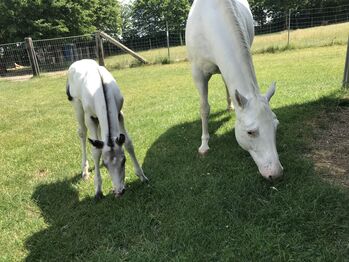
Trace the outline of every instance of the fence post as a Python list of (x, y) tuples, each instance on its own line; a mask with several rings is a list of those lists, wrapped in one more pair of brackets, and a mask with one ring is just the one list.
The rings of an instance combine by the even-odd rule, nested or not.
[(109, 42), (115, 45), (121, 49), (128, 53), (137, 59), (146, 64), (148, 63), (145, 59), (127, 47), (118, 41), (111, 37), (107, 34), (103, 32), (99, 32), (101, 37), (102, 37)]
[(168, 55), (168, 63), (170, 63), (170, 45), (169, 34), (168, 23), (166, 20), (166, 31), (167, 41)]
[(345, 88), (349, 88), (349, 38), (348, 36), (347, 50), (345, 66), (344, 72), (343, 87)]
[(104, 57), (103, 41), (102, 40), (100, 31), (96, 32), (96, 44), (97, 56), (99, 61), (99, 65), (101, 66), (105, 66)]
[(288, 20), (288, 39), (287, 46), (291, 45), (290, 44), (290, 37), (291, 23), (291, 9), (289, 9)]
[(40, 76), (40, 72), (38, 63), (33, 44), (32, 39), (31, 37), (26, 37), (25, 39), (26, 47), (30, 63), (32, 68), (33, 76)]

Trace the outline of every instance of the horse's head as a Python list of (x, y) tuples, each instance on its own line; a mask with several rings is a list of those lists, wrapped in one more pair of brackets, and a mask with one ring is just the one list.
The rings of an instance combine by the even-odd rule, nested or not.
[(106, 143), (102, 141), (89, 139), (90, 143), (95, 147), (102, 150), (102, 156), (103, 162), (108, 171), (108, 172), (111, 177), (114, 187), (114, 192), (116, 196), (121, 196), (125, 191), (125, 182), (124, 184), (125, 176), (125, 165), (126, 159), (122, 145), (124, 144), (125, 140), (125, 134), (120, 134), (119, 138), (113, 139), (108, 139), (111, 140)]
[(235, 134), (237, 141), (241, 147), (249, 152), (257, 165), (259, 170), (263, 177), (269, 180), (273, 180), (283, 175), (283, 168), (279, 160), (278, 153), (276, 147), (276, 132), (279, 122), (277, 119), (275, 114), (270, 110), (269, 102), (275, 91), (275, 82), (270, 87), (265, 96), (260, 96), (249, 98), (247, 98), (242, 95), (236, 90), (235, 94), (237, 118), (235, 126)]

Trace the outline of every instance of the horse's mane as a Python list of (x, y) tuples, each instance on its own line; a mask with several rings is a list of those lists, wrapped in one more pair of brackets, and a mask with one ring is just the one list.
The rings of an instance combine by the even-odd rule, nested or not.
[(236, 0), (217, 0), (221, 5), (222, 3), (222, 8), (223, 12), (225, 12), (230, 21), (230, 24), (233, 25), (233, 29), (238, 35), (237, 41), (239, 45), (239, 50), (247, 63), (248, 67), (251, 72), (251, 76), (253, 77), (253, 87), (257, 89), (259, 87), (254, 84), (258, 82), (257, 81), (252, 60), (252, 57), (250, 49), (250, 44), (246, 37), (247, 37), (247, 32), (244, 32), (243, 27), (240, 21), (241, 21), (242, 18), (240, 14), (238, 9)]

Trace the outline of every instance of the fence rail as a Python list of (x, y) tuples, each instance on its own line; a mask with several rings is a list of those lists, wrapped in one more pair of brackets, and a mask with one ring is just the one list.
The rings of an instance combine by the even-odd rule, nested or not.
[[(37, 63), (37, 72), (42, 73), (66, 70), (74, 61), (87, 58), (97, 60), (103, 52), (103, 62), (108, 68), (113, 69), (125, 67), (130, 67), (142, 63), (127, 54), (126, 49), (115, 46), (112, 40), (107, 37), (102, 35), (101, 42), (95, 40), (100, 34), (99, 33), (93, 33), (91, 34), (60, 38), (36, 40), (32, 40), (34, 59), (29, 58), (31, 51), (25, 41), (21, 42), (0, 45), (0, 76), (14, 76), (30, 74), (35, 74), (35, 65), (32, 63)], [(253, 52), (262, 52), (266, 50), (270, 50), (277, 45), (282, 48), (285, 46), (294, 45), (300, 43), (302, 36), (298, 34), (297, 29), (310, 28), (317, 26), (323, 26), (324, 31), (329, 30), (328, 25), (343, 23), (344, 31), (349, 28), (349, 8), (349, 4), (347, 5), (330, 8), (323, 8), (296, 10), (289, 10), (289, 12), (282, 14), (272, 20), (256, 25), (255, 30), (257, 37), (254, 46)], [(143, 59), (151, 63), (168, 63), (171, 61), (182, 60), (186, 59), (186, 52), (183, 46), (185, 42), (185, 34), (184, 30), (179, 30), (175, 32), (156, 32), (151, 35), (126, 39), (122, 40), (113, 38), (124, 46), (140, 54)], [(326, 41), (331, 41), (331, 43), (315, 38), (304, 40), (304, 44), (309, 46), (326, 45), (333, 43), (345, 44), (347, 40), (347, 35), (339, 37), (334, 32), (332, 38)], [(258, 35), (271, 34), (262, 42), (258, 43)], [(98, 45), (102, 45), (102, 51), (98, 49)]]

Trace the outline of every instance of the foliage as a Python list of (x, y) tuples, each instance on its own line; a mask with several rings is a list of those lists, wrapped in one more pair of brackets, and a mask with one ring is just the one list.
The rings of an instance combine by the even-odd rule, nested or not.
[(270, 22), (271, 21), (285, 15), (289, 9), (295, 10), (315, 8), (323, 8), (325, 11), (327, 7), (336, 7), (336, 6), (348, 4), (348, 0), (308, 0), (304, 1), (296, 0), (248, 0), (251, 7), (253, 15), (255, 20), (261, 25), (265, 24), (268, 17)]
[(155, 32), (164, 31), (166, 30), (166, 23), (168, 23), (169, 31), (175, 31), (182, 30), (185, 26), (186, 19), (189, 11), (190, 5), (187, 0), (135, 0), (132, 6), (132, 17), (134, 26), (139, 36), (146, 35), (150, 35)]
[(23, 41), (24, 37), (30, 36), (35, 39), (42, 38), (49, 38), (76, 35), (91, 33), (97, 29), (100, 30), (120, 32), (121, 28), (121, 24), (120, 7), (118, 1), (110, 0), (92, 0), (88, 1), (82, 0), (58, 0), (52, 1), (30, 0), (0, 0), (0, 9), (4, 11), (0, 17), (0, 42), (6, 43), (17, 41)]

